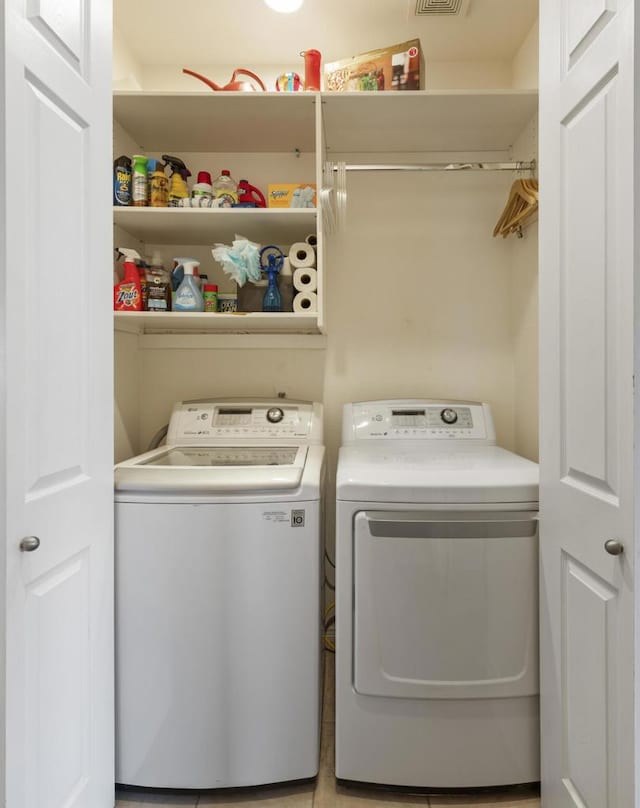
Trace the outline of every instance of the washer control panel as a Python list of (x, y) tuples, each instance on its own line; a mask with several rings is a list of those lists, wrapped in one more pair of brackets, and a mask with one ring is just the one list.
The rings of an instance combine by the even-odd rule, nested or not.
[(456, 440), (495, 441), (495, 435), (489, 405), (474, 402), (399, 400), (358, 402), (346, 405), (343, 422), (343, 444), (359, 440)]
[(191, 401), (180, 402), (174, 406), (166, 442), (172, 445), (249, 442), (255, 443), (292, 440), (298, 443), (320, 442), (322, 433), (321, 410), (320, 405), (309, 402), (296, 402), (279, 399), (275, 401)]

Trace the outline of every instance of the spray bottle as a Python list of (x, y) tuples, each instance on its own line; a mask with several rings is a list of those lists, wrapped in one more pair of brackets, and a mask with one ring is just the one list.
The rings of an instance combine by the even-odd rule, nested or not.
[(191, 258), (173, 258), (177, 263), (183, 267), (184, 275), (183, 279), (175, 294), (175, 298), (173, 304), (173, 311), (200, 312), (204, 311), (204, 303), (201, 291), (195, 278), (194, 274), (199, 266), (199, 262)]
[(182, 160), (176, 157), (164, 154), (161, 158), (171, 167), (172, 173), (170, 179), (170, 183), (168, 197), (168, 207), (180, 207), (180, 200), (189, 198), (189, 193), (186, 180), (191, 174)]
[(164, 171), (164, 164), (157, 160), (153, 160), (154, 165), (150, 179), (149, 198), (149, 203), (151, 207), (166, 207), (168, 204), (168, 180)]
[(140, 261), (141, 257), (135, 250), (131, 249), (118, 247), (117, 252), (125, 257), (124, 266), (124, 279), (120, 282), (114, 285), (114, 311), (142, 311), (142, 293), (139, 270), (136, 264), (136, 260)]
[(133, 206), (147, 206), (148, 185), (147, 172), (147, 157), (144, 155), (133, 155), (132, 184), (132, 202)]
[[(263, 303), (262, 310), (265, 312), (280, 312), (282, 309), (281, 297), (277, 283), (277, 276), (284, 264), (284, 255), (278, 247), (272, 246), (266, 246), (260, 252), (260, 262), (262, 270), (267, 274), (268, 280), (268, 285), (263, 298)], [(266, 256), (267, 265), (263, 264)]]

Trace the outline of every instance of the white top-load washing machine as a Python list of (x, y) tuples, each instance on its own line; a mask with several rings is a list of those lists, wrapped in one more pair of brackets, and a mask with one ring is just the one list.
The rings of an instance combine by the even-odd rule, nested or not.
[(321, 596), (321, 489), (323, 473), (322, 416), (320, 404), (279, 399), (273, 400), (209, 400), (177, 402), (173, 410), (165, 445), (116, 466), (116, 779), (118, 783), (154, 787), (202, 789), (253, 785), (308, 778), (317, 775), (319, 759)]
[(339, 779), (428, 788), (479, 787), (534, 782), (539, 779), (537, 571), (538, 465), (496, 446), (491, 414), (487, 404), (424, 400), (387, 400), (349, 404), (344, 408), (343, 437), (337, 472), (336, 555), (336, 774)]

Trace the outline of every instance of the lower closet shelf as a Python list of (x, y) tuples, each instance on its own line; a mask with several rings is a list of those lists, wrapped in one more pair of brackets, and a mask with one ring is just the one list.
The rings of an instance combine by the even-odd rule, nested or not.
[(114, 325), (117, 330), (148, 334), (155, 333), (216, 333), (257, 334), (261, 333), (278, 334), (319, 334), (320, 330), (317, 313), (303, 313), (293, 312), (271, 313), (256, 312), (246, 313), (192, 313), (171, 312), (164, 314), (149, 312), (114, 312)]

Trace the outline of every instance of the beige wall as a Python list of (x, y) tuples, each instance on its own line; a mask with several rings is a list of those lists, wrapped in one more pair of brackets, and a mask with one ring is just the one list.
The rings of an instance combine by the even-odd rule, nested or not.
[[(523, 231), (523, 238), (509, 237), (512, 263), (511, 280), (511, 335), (515, 373), (514, 407), (515, 451), (537, 462), (538, 457), (538, 226), (536, 222)], [(535, 115), (513, 146), (513, 157), (519, 160), (530, 160), (537, 155), (537, 133), (538, 119)]]
[(450, 61), (426, 62), (426, 90), (459, 90), (482, 89), (508, 89), (511, 85), (511, 64), (507, 61)]
[[(305, 349), (183, 350), (177, 335), (170, 350), (135, 350), (135, 339), (127, 335), (117, 342), (117, 385), (127, 385), (126, 393), (116, 389), (117, 430), (126, 427), (126, 437), (118, 444), (140, 451), (169, 416), (172, 403), (182, 398), (238, 394), (271, 396), (283, 391), (290, 397), (324, 400), (329, 457), (336, 459), (342, 405), (350, 400), (392, 396), (449, 397), (490, 401), (493, 409), (500, 444), (535, 457), (537, 437), (536, 364), (537, 335), (535, 285), (537, 261), (535, 234), (530, 230), (523, 240), (492, 239), (492, 229), (505, 202), (513, 176), (496, 173), (377, 174), (351, 173), (348, 180), (348, 217), (346, 234), (328, 237), (325, 267), (326, 351)], [(211, 259), (209, 248), (162, 244), (159, 248), (166, 260), (179, 253), (191, 253), (223, 288), (228, 282)], [(521, 157), (528, 148), (523, 135)], [(137, 398), (128, 386), (140, 387)]]
[(500, 443), (512, 449), (514, 445), (513, 388), (510, 293), (511, 245), (490, 235), (505, 199), (510, 179), (498, 174), (424, 174), (394, 175), (374, 173), (349, 175), (347, 234), (329, 240), (326, 263), (327, 352), (299, 350), (200, 350), (139, 351), (142, 445), (168, 415), (173, 401), (186, 397), (235, 394), (273, 395), (282, 390), (292, 397), (324, 398), (328, 444), (335, 454), (342, 405), (349, 400), (393, 396), (446, 396), (489, 401), (493, 406)]
[(538, 46), (539, 28), (538, 21), (536, 21), (529, 32), (518, 51), (514, 59), (512, 69), (511, 86), (515, 89), (533, 89), (538, 87)]
[(115, 437), (114, 458), (116, 463), (141, 452), (139, 439), (140, 387), (138, 339), (137, 334), (125, 333), (116, 331), (114, 342), (115, 355), (114, 378), (115, 395), (114, 406), (114, 427)]
[[(427, 60), (425, 68), (425, 89), (431, 90), (454, 89), (485, 89), (510, 88), (512, 79), (512, 64), (508, 61), (456, 61), (439, 62)], [(142, 88), (146, 90), (159, 90), (192, 92), (206, 89), (205, 85), (195, 78), (182, 73), (182, 66), (168, 67), (147, 65), (140, 68), (132, 77), (133, 82), (139, 81)], [(303, 78), (304, 74), (303, 59), (299, 65), (256, 65), (252, 64), (247, 66), (260, 77), (268, 90), (275, 90), (275, 79), (282, 73), (293, 70)], [(189, 68), (204, 75), (219, 85), (224, 85), (230, 81), (235, 66), (214, 64), (188, 64)]]
[(112, 73), (113, 89), (140, 89), (141, 66), (135, 58), (126, 44), (118, 28), (114, 24), (113, 33)]
[[(291, 397), (324, 400), (330, 467), (336, 460), (342, 404), (350, 400), (390, 395), (445, 396), (486, 400), (492, 403), (500, 444), (534, 458), (537, 454), (537, 308), (536, 289), (537, 247), (535, 226), (523, 240), (495, 240), (490, 235), (513, 178), (509, 174), (349, 175), (348, 231), (327, 243), (326, 274), (327, 351), (301, 349), (251, 350), (137, 350), (135, 336), (117, 337), (117, 383), (116, 400), (117, 457), (143, 450), (159, 426), (166, 422), (175, 399), (232, 394), (273, 395), (283, 390)], [(431, 89), (531, 86), (537, 73), (537, 29), (534, 25), (512, 63), (428, 63), (428, 85)], [(115, 37), (114, 79), (147, 88), (194, 89), (194, 80), (181, 75), (180, 70), (151, 69), (137, 65)], [(260, 185), (265, 165), (260, 155), (227, 155), (224, 166)], [(214, 266), (208, 248), (164, 245), (159, 248), (166, 261), (179, 252), (192, 252), (210, 274)], [(514, 146), (514, 156), (530, 159), (533, 127), (528, 129)], [(283, 172), (309, 169), (291, 155), (269, 156), (281, 162)], [(116, 153), (132, 153), (131, 142), (115, 127)], [(192, 156), (200, 168), (221, 169), (218, 157)], [(224, 67), (200, 66), (205, 73), (221, 80), (227, 75)], [(263, 66), (265, 79), (280, 72), (279, 66)], [(229, 284), (217, 269), (222, 292)]]

